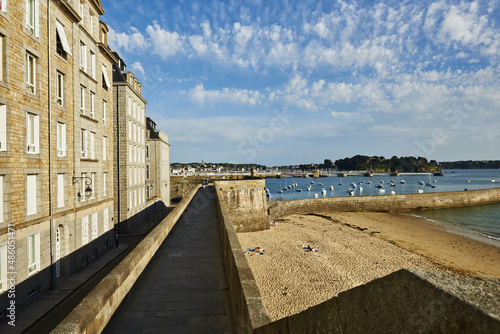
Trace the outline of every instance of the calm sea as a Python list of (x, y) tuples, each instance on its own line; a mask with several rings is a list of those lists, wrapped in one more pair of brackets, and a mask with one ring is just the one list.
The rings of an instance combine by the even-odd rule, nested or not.
[[(389, 196), (392, 191), (397, 194), (415, 193), (419, 190), (425, 193), (484, 189), (500, 188), (500, 169), (491, 170), (446, 170), (444, 176), (438, 177), (431, 174), (402, 174), (396, 178), (387, 174), (376, 174), (372, 177), (350, 176), (342, 178), (335, 176), (320, 178), (296, 178), (266, 179), (266, 185), (272, 200), (291, 200), (313, 198), (316, 194), (318, 198), (324, 197), (351, 196), (348, 190), (352, 189), (353, 196), (377, 195), (384, 196)], [(471, 207), (418, 211), (414, 214), (460, 231), (486, 237), (500, 245), (500, 204)], [(381, 193), (376, 186), (378, 184), (382, 185), (385, 192)], [(499, 182), (493, 184), (492, 179)], [(325, 188), (325, 193), (321, 192)]]

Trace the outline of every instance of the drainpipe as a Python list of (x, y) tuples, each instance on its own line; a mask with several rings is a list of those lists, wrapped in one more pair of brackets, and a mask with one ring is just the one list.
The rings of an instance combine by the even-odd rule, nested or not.
[(120, 191), (121, 193), (120, 172), (120, 133), (119, 110), (119, 90), (120, 86), (116, 84), (116, 98), (117, 132), (117, 160), (115, 163), (117, 167), (117, 172), (118, 194), (117, 198), (118, 206), (117, 210), (118, 214), (118, 234), (120, 234), (121, 230), (121, 202), (120, 198), (121, 196)]
[(50, 28), (51, 22), (51, 18), (50, 14), (51, 8), (51, 0), (47, 0), (47, 20), (48, 42), (47, 48), (48, 60), (48, 125), (49, 157), (49, 205), (50, 227), (50, 286), (53, 290), (55, 286), (55, 282), (54, 278), (55, 276), (54, 265), (54, 255), (53, 248), (54, 250), (53, 239), (53, 186), (52, 181), (53, 177), (52, 168), (52, 113), (51, 80), (52, 73), (51, 72), (51, 32)]

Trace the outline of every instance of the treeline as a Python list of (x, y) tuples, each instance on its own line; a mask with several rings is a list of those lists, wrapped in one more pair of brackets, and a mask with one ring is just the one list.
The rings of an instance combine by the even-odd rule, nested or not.
[[(222, 163), (218, 163), (206, 162), (205, 161), (204, 166), (208, 168), (211, 168), (212, 166), (221, 167), (228, 170), (240, 170), (244, 167), (247, 171), (253, 168), (260, 169), (258, 168), (266, 169), (266, 166), (264, 165), (250, 163), (248, 164), (244, 164), (226, 163), (228, 162)], [(177, 162), (171, 164), (171, 167), (176, 168), (180, 168), (193, 167), (202, 168), (203, 164), (199, 162), (185, 163), (181, 163)]]
[(415, 157), (411, 156), (407, 157), (399, 157), (393, 156), (392, 158), (388, 159), (382, 156), (376, 156), (370, 157), (361, 155), (357, 155), (350, 158), (339, 159), (335, 161), (335, 166), (340, 170), (348, 171), (349, 170), (371, 170), (375, 172), (433, 172), (438, 171), (441, 169), (435, 160), (428, 161), (425, 157)]
[(443, 162), (438, 163), (442, 169), (500, 169), (500, 160), (480, 161), (474, 161), (470, 160), (469, 161), (465, 161)]

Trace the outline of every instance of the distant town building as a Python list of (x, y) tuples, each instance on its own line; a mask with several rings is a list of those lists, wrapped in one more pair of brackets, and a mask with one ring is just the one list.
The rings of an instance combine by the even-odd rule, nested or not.
[(118, 59), (118, 63), (113, 66), (113, 89), (115, 97), (114, 114), (116, 118), (114, 123), (114, 137), (113, 144), (114, 148), (115, 208), (115, 222), (122, 233), (127, 233), (146, 221), (146, 182), (146, 106), (147, 102), (142, 96), (142, 85), (131, 71), (127, 71), (125, 61), (114, 51), (114, 56)]
[(147, 199), (158, 198), (167, 206), (170, 204), (170, 145), (168, 142), (168, 136), (164, 133), (156, 129), (156, 123), (147, 116), (146, 121), (147, 128), (146, 135), (146, 195)]
[[(0, 1), (0, 246), (0, 315), (10, 303), (7, 294), (7, 272), (15, 272), (16, 292), (16, 309), (30, 302), (40, 294), (90, 263), (113, 246), (112, 214), (114, 209), (112, 166), (113, 147), (111, 142), (113, 125), (110, 109), (113, 99), (111, 77), (111, 69), (116, 60), (107, 47), (107, 26), (98, 18), (105, 13), (99, 0), (85, 0), (51, 1), (48, 14), (46, 1), (27, 0), (23, 1)], [(10, 241), (15, 241), (15, 269), (7, 260)]]

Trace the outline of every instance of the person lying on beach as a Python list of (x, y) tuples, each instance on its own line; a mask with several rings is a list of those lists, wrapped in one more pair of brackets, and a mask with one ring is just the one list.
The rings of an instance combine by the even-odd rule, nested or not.
[(254, 248), (249, 248), (245, 249), (245, 254), (250, 254), (250, 252), (251, 252), (262, 255), (264, 254), (264, 249), (260, 247), (256, 247)]
[(302, 245), (302, 248), (308, 251), (309, 252), (317, 252), (315, 253), (319, 252), (319, 250), (312, 248), (308, 245), (309, 246)]

